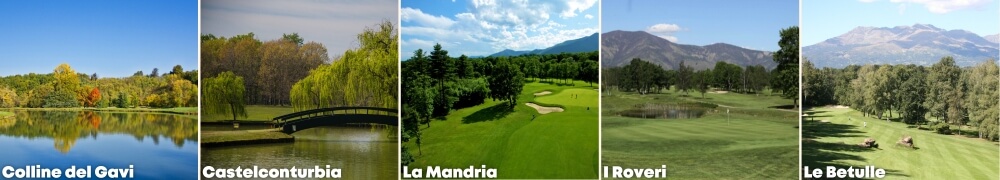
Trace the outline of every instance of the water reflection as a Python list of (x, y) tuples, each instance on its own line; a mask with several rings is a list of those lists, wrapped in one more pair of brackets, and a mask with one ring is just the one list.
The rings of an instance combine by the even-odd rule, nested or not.
[(626, 117), (657, 119), (661, 118), (668, 119), (679, 119), (698, 118), (705, 114), (708, 108), (691, 105), (665, 104), (638, 104), (629, 109), (619, 112), (618, 115)]
[(197, 122), (194, 118), (176, 115), (151, 113), (117, 113), (86, 111), (52, 111), (14, 110), (15, 117), (0, 120), (0, 136), (31, 139), (46, 138), (52, 138), (54, 149), (63, 154), (70, 152), (79, 139), (86, 138), (97, 139), (102, 134), (121, 134), (130, 135), (140, 142), (150, 139), (157, 145), (164, 138), (178, 148), (183, 147), (186, 141), (197, 141)]
[(198, 124), (196, 116), (153, 113), (135, 113), (76, 111), (6, 110), (15, 113), (14, 117), (0, 120), (0, 143), (4, 149), (0, 153), (3, 165), (18, 167), (29, 165), (39, 165), (64, 169), (74, 165), (78, 167), (90, 165), (120, 168), (135, 165), (135, 179), (193, 179), (198, 177), (198, 159), (197, 136)]
[[(262, 168), (275, 168), (308, 167), (331, 165), (331, 167), (341, 168), (345, 179), (396, 179), (398, 174), (397, 170), (398, 160), (398, 144), (395, 126), (382, 126), (357, 125), (353, 126), (334, 126), (310, 128), (292, 134), (296, 138), (294, 143), (285, 143), (207, 148), (202, 150), (202, 166), (212, 166), (216, 168), (234, 168), (238, 166), (245, 167), (257, 165)], [(220, 127), (210, 127), (206, 129), (231, 129), (231, 126), (218, 125)]]

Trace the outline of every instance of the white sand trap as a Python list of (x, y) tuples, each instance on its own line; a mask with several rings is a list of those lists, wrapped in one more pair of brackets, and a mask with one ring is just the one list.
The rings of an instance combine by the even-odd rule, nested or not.
[(849, 106), (837, 105), (833, 106), (831, 106), (831, 108), (838, 109), (843, 109), (850, 108)]
[(544, 91), (542, 92), (534, 93), (535, 96), (541, 96), (551, 94), (553, 93), (550, 91)]
[(532, 103), (525, 103), (526, 105), (535, 109), (541, 114), (547, 114), (553, 112), (562, 112), (565, 110), (559, 107), (546, 107), (542, 106)]
[(708, 93), (719, 94), (725, 94), (730, 92), (728, 91), (711, 91)]

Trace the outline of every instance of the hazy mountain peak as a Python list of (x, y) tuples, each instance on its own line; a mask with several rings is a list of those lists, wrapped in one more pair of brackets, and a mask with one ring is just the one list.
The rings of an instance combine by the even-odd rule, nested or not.
[(544, 49), (538, 49), (527, 51), (517, 51), (508, 49), (495, 53), (489, 56), (516, 56), (524, 54), (557, 54), (565, 52), (567, 53), (582, 52), (597, 51), (598, 49), (599, 38), (598, 33), (594, 33), (594, 34), (576, 39), (565, 41)]
[(828, 66), (835, 67), (841, 67), (851, 64), (875, 63), (880, 64), (912, 64), (927, 65), (945, 56), (954, 56), (959, 65), (970, 65), (987, 58), (998, 56), (1000, 46), (995, 39), (980, 36), (969, 31), (960, 29), (948, 30), (938, 28), (930, 24), (915, 24), (911, 26), (897, 26), (892, 28), (882, 27), (858, 27), (844, 34), (813, 45), (803, 47), (803, 55), (813, 60), (817, 66), (822, 67)]

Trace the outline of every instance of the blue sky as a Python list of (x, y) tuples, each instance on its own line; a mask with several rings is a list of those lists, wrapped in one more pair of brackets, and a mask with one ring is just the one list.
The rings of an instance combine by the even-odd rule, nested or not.
[(429, 52), (435, 43), (440, 43), (444, 49), (449, 51), (449, 55), (456, 56), (463, 54), (470, 56), (486, 56), (506, 49), (519, 50), (529, 50), (546, 48), (567, 40), (576, 39), (598, 33), (599, 3), (595, 0), (538, 1), (501, 0), (493, 1), (412, 0), (402, 0), (400, 12), (401, 30), (401, 60), (409, 59), (417, 48)]
[(721, 42), (756, 50), (774, 51), (778, 50), (779, 30), (798, 25), (798, 0), (646, 0), (609, 0), (602, 2), (602, 32), (608, 32), (616, 30), (633, 31), (645, 31), (676, 43), (696, 45), (708, 45)]
[(367, 27), (373, 27), (385, 19), (394, 24), (398, 22), (398, 0), (332, 0), (322, 1), (290, 0), (202, 0), (202, 33), (228, 37), (253, 32), (258, 40), (265, 41), (279, 39), (284, 34), (298, 33), (306, 42), (313, 41), (321, 43), (327, 48), (329, 57), (335, 57), (341, 55), (344, 51), (358, 47), (357, 34), (361, 33)]
[(938, 0), (845, 0), (841, 1), (819, 0), (802, 0), (802, 26), (801, 31), (802, 41), (801, 45), (805, 46), (812, 45), (843, 34), (859, 26), (885, 27), (910, 26), (918, 23), (923, 24), (931, 24), (939, 28), (949, 30), (960, 29), (967, 30), (982, 36), (996, 34), (1000, 31), (1000, 5), (997, 1), (989, 0), (946, 1)]
[(0, 1), (0, 24), (4, 24), (0, 30), (0, 76), (33, 73), (51, 73), (55, 67), (62, 63), (68, 63), (78, 72), (90, 74), (96, 73), (101, 77), (120, 77), (129, 76), (140, 70), (147, 74), (157, 67), (160, 73), (169, 72), (172, 67), (179, 64), (186, 70), (197, 69), (198, 44), (198, 34), (197, 1), (164, 0), (160, 1), (141, 1), (109, 0), (107, 1)]

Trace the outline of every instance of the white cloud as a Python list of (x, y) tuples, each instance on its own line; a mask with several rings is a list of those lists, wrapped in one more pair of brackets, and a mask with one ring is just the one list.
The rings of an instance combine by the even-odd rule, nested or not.
[(596, 4), (597, 0), (569, 0), (565, 2), (565, 7), (560, 13), (560, 17), (565, 18), (575, 17), (577, 12), (582, 12), (592, 7)]
[[(549, 47), (564, 41), (591, 35), (599, 32), (594, 15), (581, 13), (586, 10), (595, 7), (596, 0), (572, 0), (568, 2), (554, 1), (500, 0), (472, 0), (465, 12), (459, 12), (453, 15), (437, 16), (416, 16), (424, 13), (419, 8), (404, 7), (401, 11), (402, 22), (414, 21), (418, 18), (423, 18), (426, 23), (414, 23), (401, 27), (403, 42), (403, 52), (411, 52), (418, 48), (428, 49), (429, 42), (440, 43), (452, 52), (473, 56), (488, 55), (505, 49), (522, 50), (531, 50)], [(594, 21), (592, 27), (580, 27), (580, 24), (573, 21)], [(413, 54), (405, 54), (401, 57), (405, 59)], [(581, 15), (585, 18), (569, 18)], [(430, 23), (439, 21), (451, 23)], [(431, 12), (427, 8), (423, 11)], [(562, 17), (553, 19), (554, 16)]]
[(677, 43), (678, 41), (677, 37), (673, 36), (657, 36), (659, 37), (670, 41), (671, 42)]
[(660, 24), (656, 24), (649, 27), (648, 27), (646, 31), (652, 33), (671, 33), (682, 30), (680, 26), (675, 24), (668, 24), (662, 23)]
[(902, 15), (905, 13), (906, 9), (906, 4), (900, 4), (898, 7), (898, 12), (901, 16)]
[(668, 40), (672, 42), (678, 42), (678, 38), (672, 34), (676, 32), (683, 30), (682, 29), (679, 25), (673, 24), (659, 23), (661, 24), (656, 24), (649, 27), (645, 30), (647, 32)]
[(422, 10), (405, 7), (400, 10), (400, 15), (401, 21), (406, 22), (414, 22), (421, 25), (439, 28), (447, 28), (456, 23), (455, 21), (443, 16), (435, 16), (423, 13)]
[(943, 14), (948, 13), (952, 11), (970, 9), (983, 7), (983, 6), (988, 4), (993, 0), (890, 0), (890, 2), (897, 3), (910, 3), (921, 4), (925, 6), (930, 12), (938, 14)]

